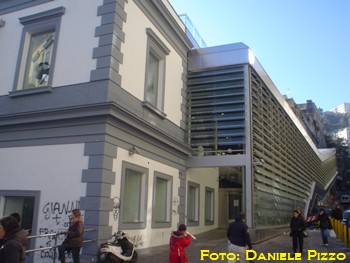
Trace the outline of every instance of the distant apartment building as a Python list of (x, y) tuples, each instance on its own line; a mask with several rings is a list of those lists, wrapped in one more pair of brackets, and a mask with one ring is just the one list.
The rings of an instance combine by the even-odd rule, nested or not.
[(294, 112), (299, 118), (313, 141), (318, 148), (326, 148), (325, 132), (323, 124), (321, 117), (321, 112), (317, 107), (312, 100), (307, 100), (306, 103), (300, 103), (298, 104), (292, 99), (285, 98)]
[(329, 111), (336, 113), (350, 113), (350, 103), (346, 102), (343, 103), (332, 109)]
[(343, 140), (343, 144), (349, 146), (350, 146), (350, 127), (347, 127), (343, 129), (336, 133), (336, 137)]

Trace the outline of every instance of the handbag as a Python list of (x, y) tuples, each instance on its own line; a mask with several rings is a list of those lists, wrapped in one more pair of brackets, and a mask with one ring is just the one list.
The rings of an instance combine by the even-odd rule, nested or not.
[(303, 231), (303, 237), (308, 237), (309, 235), (307, 231), (305, 231), (307, 230)]
[(332, 238), (336, 238), (336, 235), (334, 230), (332, 228), (329, 232), (329, 236)]

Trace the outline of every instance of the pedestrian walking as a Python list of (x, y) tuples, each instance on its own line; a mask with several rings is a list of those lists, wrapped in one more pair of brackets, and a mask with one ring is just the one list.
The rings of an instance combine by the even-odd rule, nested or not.
[(295, 210), (291, 219), (290, 224), (290, 235), (292, 238), (293, 253), (296, 253), (299, 248), (299, 253), (303, 253), (303, 244), (304, 232), (306, 228), (305, 220), (299, 212), (298, 210)]
[(83, 244), (83, 236), (84, 228), (82, 220), (82, 216), (80, 210), (78, 209), (73, 209), (71, 215), (70, 220), (70, 224), (68, 230), (66, 234), (66, 237), (62, 244), (58, 247), (59, 256), (59, 260), (63, 263), (65, 263), (65, 251), (71, 251), (72, 253), (73, 261), (74, 263), (78, 263), (80, 262), (79, 253), (80, 255), (80, 250)]
[(187, 226), (184, 224), (180, 224), (178, 227), (177, 231), (173, 231), (169, 242), (170, 251), (169, 254), (169, 262), (172, 263), (188, 263), (188, 259), (184, 249), (189, 246), (191, 242), (192, 236), (191, 234), (187, 233)]
[[(231, 252), (238, 256), (239, 253), (239, 261), (242, 263), (247, 262), (246, 257), (246, 251), (247, 247), (252, 250), (252, 245), (248, 226), (245, 222), (246, 218), (246, 214), (242, 211), (239, 216), (231, 223), (230, 224), (227, 231), (228, 245), (228, 252), (231, 253)], [(228, 263), (233, 263), (237, 262), (237, 260), (229, 260)]]
[(0, 251), (0, 263), (20, 263), (24, 262), (25, 258), (25, 249), (23, 245), (22, 246), (23, 241), (18, 239), (20, 238), (16, 235), (20, 230), (20, 226), (17, 220), (11, 216), (0, 219), (0, 238), (3, 242)]
[(339, 204), (336, 204), (335, 208), (331, 211), (331, 217), (337, 220), (342, 220), (343, 216), (343, 212)]
[(295, 210), (298, 212), (301, 217), (303, 217), (303, 213), (301, 208), (299, 207), (298, 206)]
[(332, 226), (328, 215), (326, 214), (324, 209), (322, 208), (321, 207), (318, 218), (318, 222), (321, 233), (321, 235), (324, 246), (328, 246), (328, 239), (327, 235), (328, 229), (332, 229)]

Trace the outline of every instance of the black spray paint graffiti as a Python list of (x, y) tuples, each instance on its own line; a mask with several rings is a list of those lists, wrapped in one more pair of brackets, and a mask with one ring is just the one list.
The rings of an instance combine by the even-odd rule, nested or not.
[(142, 236), (141, 235), (135, 236), (129, 236), (128, 234), (128, 237), (133, 244), (134, 244), (136, 248), (139, 248), (143, 246), (144, 244), (142, 240)]
[[(79, 207), (79, 201), (68, 201), (64, 203), (54, 202), (49, 202), (45, 205), (44, 206), (42, 211), (45, 219), (54, 219), (57, 225), (60, 225), (64, 214), (64, 216), (66, 216), (71, 213), (72, 210)], [(67, 223), (66, 228), (68, 225)]]
[(173, 198), (172, 203), (172, 208), (173, 206), (172, 210), (173, 214), (178, 214), (179, 199), (177, 196)]
[(113, 217), (115, 221), (118, 219), (120, 208), (120, 199), (119, 197), (115, 197), (114, 199), (113, 210)]
[[(42, 222), (45, 226), (39, 228), (39, 235), (44, 235), (56, 233), (65, 230), (69, 227), (69, 216), (73, 209), (79, 208), (79, 201), (67, 201), (65, 202), (49, 202), (44, 205), (42, 211), (44, 222)], [(40, 239), (41, 243), (40, 248), (48, 247), (52, 247), (56, 245), (60, 245), (63, 241), (65, 239), (65, 235), (58, 235), (56, 241), (56, 236), (49, 236)], [(44, 258), (53, 259), (58, 256), (54, 249), (46, 250), (40, 252), (40, 258)]]

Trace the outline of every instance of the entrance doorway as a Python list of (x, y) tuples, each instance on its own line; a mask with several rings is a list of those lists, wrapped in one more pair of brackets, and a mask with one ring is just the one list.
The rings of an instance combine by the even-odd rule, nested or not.
[(228, 225), (237, 217), (238, 217), (243, 208), (242, 201), (242, 190), (240, 189), (229, 189), (225, 188), (227, 189), (219, 189), (219, 217), (218, 215), (219, 223), (219, 228), (223, 229), (227, 229)]

